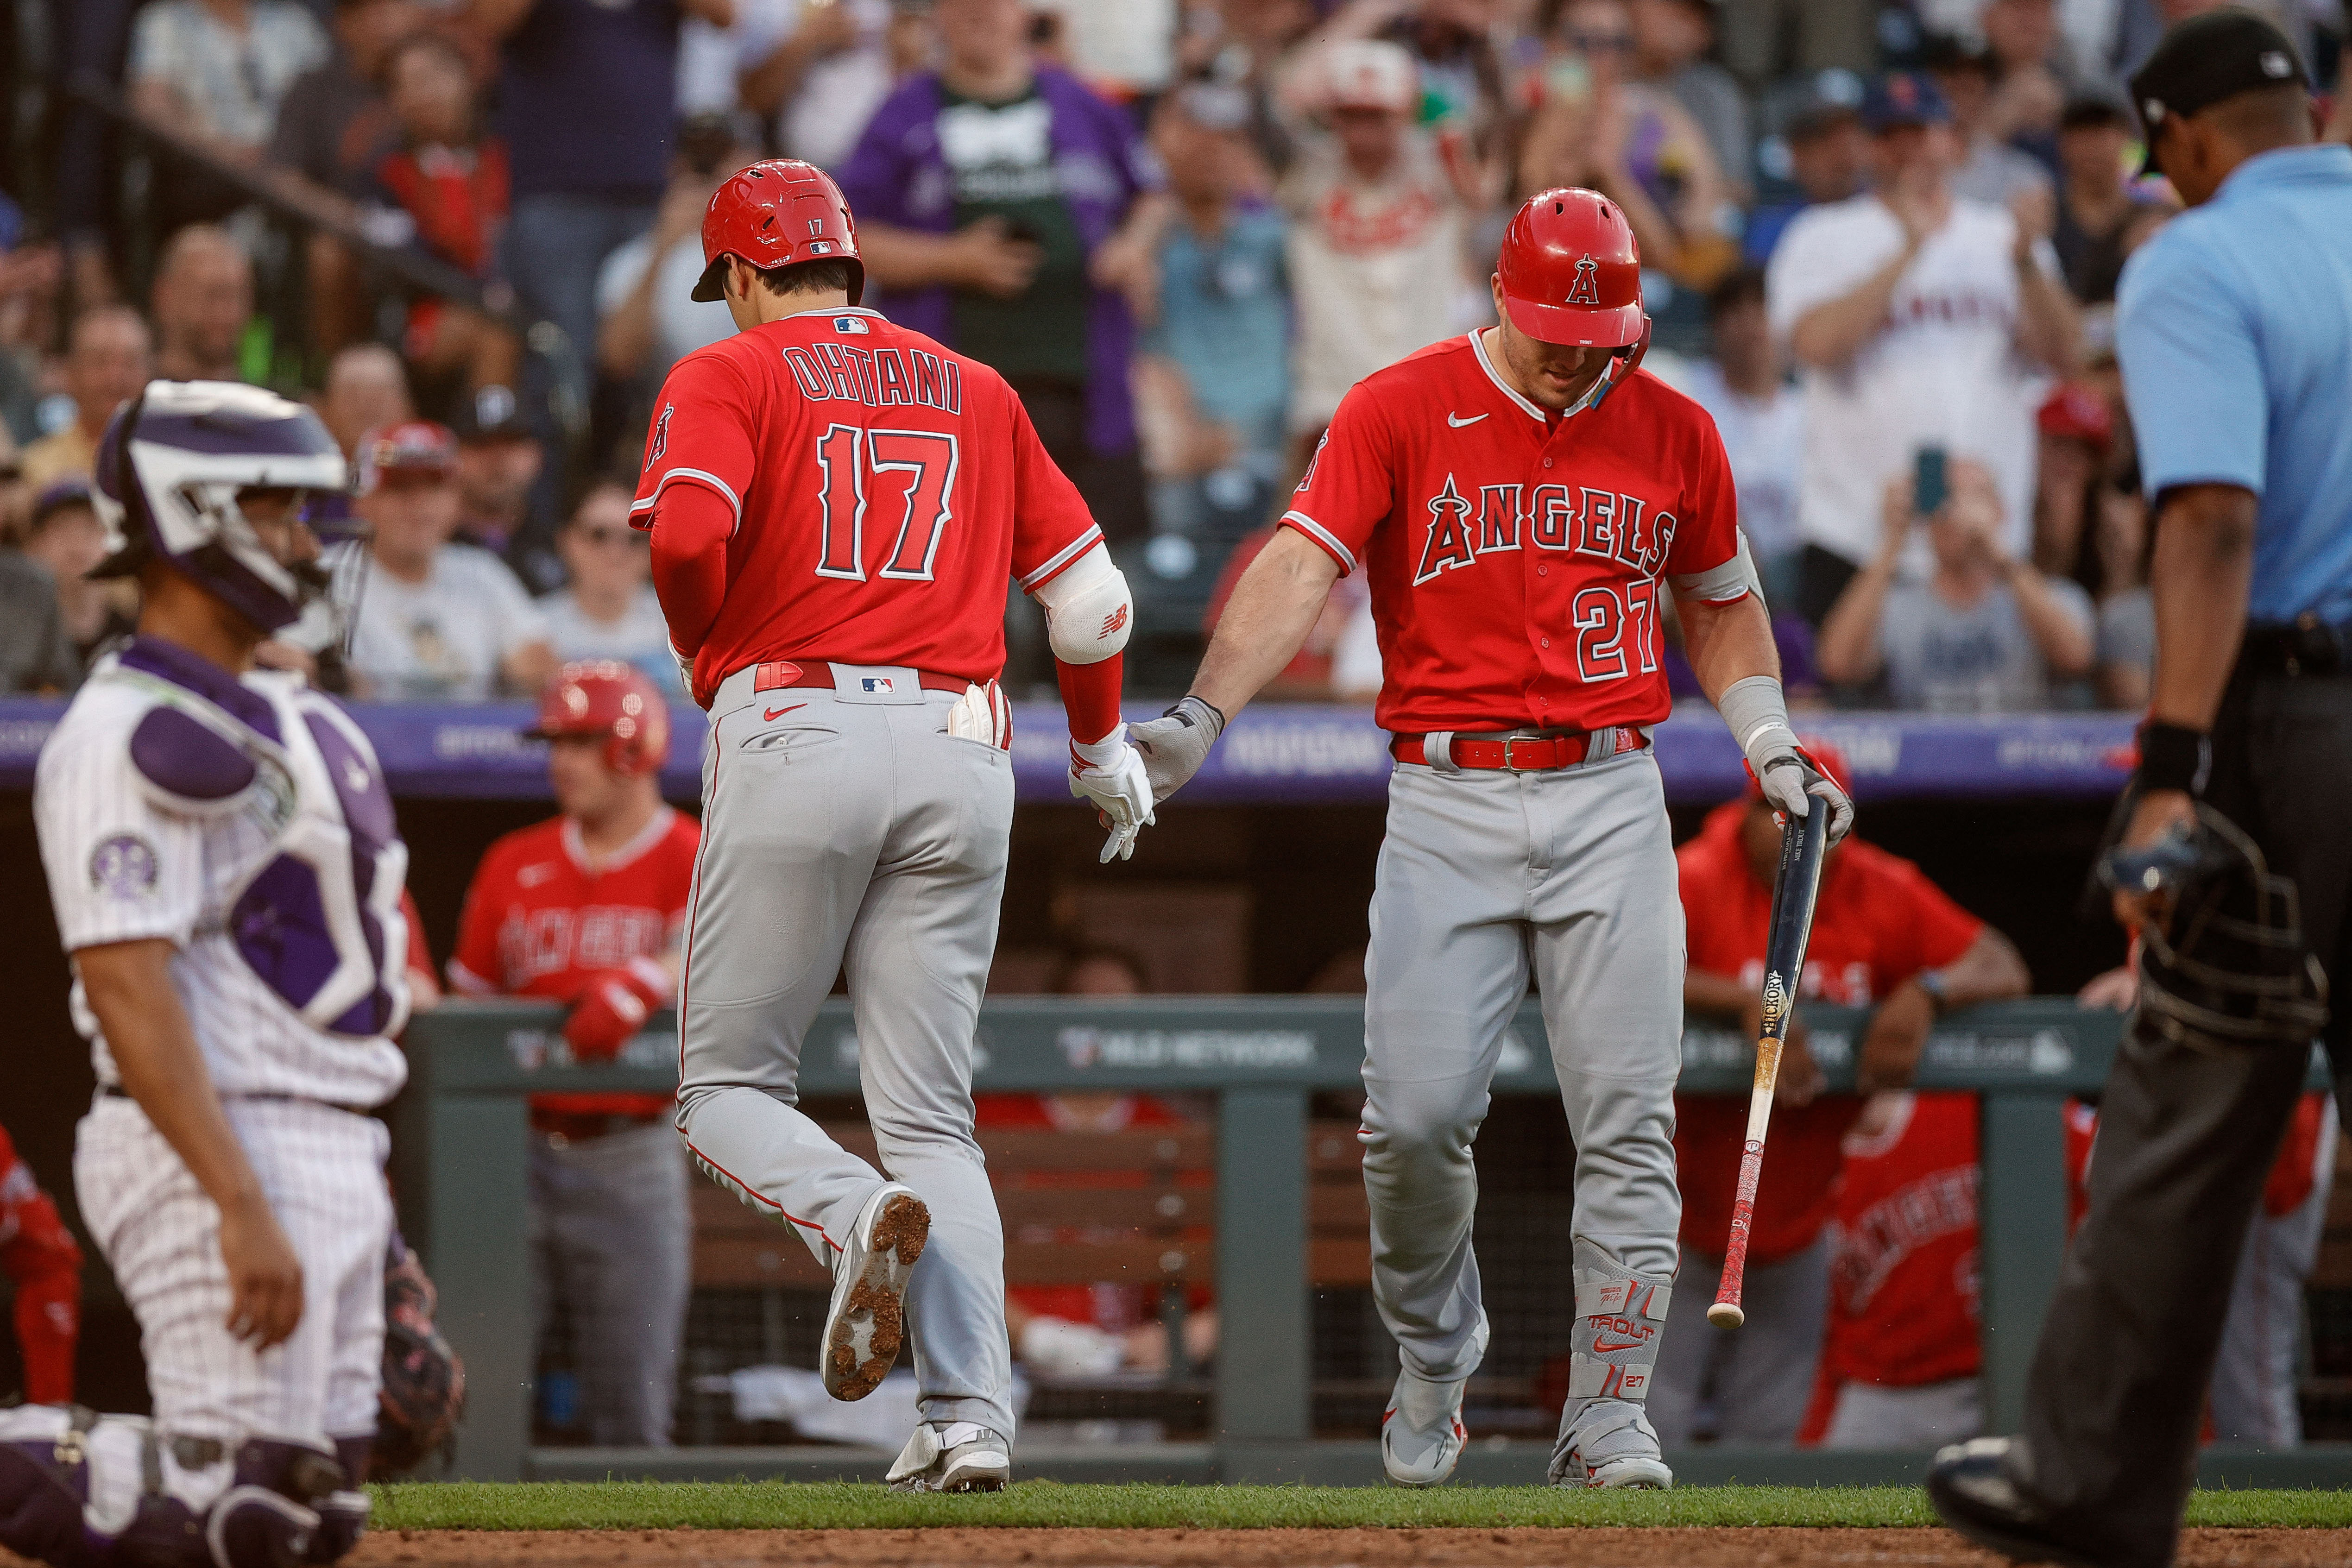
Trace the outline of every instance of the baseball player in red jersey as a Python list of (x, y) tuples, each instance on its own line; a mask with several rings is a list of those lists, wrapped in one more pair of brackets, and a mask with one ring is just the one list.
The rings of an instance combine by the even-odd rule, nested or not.
[[(678, 1126), (698, 1163), (745, 1202), (793, 1228), (836, 1278), (821, 1349), (826, 1389), (845, 1400), (870, 1393), (911, 1337), (922, 1418), (889, 1478), (905, 1490), (995, 1490), (1010, 1477), (1011, 1369), (1003, 1312), (1002, 1228), (975, 1137), (970, 1085), (974, 1028), (997, 926), (1013, 800), (1008, 708), (998, 688), (1007, 574), (1044, 605), (1073, 737), (1071, 786), (1111, 824), (1103, 856), (1129, 853), (1153, 800), (1117, 706), (1130, 599), (1076, 490), (1049, 460), (1019, 402), (998, 373), (858, 307), (864, 282), (852, 220), (832, 180), (807, 163), (770, 161), (738, 172), (711, 199), (698, 298), (724, 298), (740, 332), (678, 362), (658, 397), (633, 518), (652, 528), (655, 580), (674, 641), (712, 722), (705, 770), (705, 834), (686, 941)], [(887, 1177), (838, 1147), (795, 1105), (798, 1057), (815, 1010), (845, 967), (856, 1020), (862, 1085)]]
[[(615, 660), (568, 663), (544, 690), (531, 737), (550, 742), (550, 778), (561, 814), (499, 839), (483, 857), (469, 888), (448, 977), (459, 994), (544, 997), (572, 1005), (562, 1033), (578, 1061), (609, 1061), (638, 1032), (649, 1011), (670, 1001), (700, 830), (661, 800), (657, 779), (669, 749), (669, 715), (656, 685), (642, 673)], [(535, 1095), (530, 1102), (532, 1223), (542, 1326), (549, 1301), (562, 1300), (572, 1322), (589, 1439), (600, 1445), (667, 1446), (678, 1351), (690, 1289), (689, 1179), (667, 1121), (673, 1105), (667, 1095), (608, 1092)]]
[(1834, 1186), (1829, 1323), (1815, 1396), (1798, 1438), (1801, 1444), (1839, 1448), (1915, 1449), (1972, 1437), (1979, 1429), (1980, 1305), (1978, 1214), (1979, 1123), (1973, 1094), (1890, 1092), (1873, 1096), (1842, 1145), (1845, 1163)]
[(24, 1398), (36, 1405), (62, 1405), (71, 1402), (75, 1382), (74, 1358), (79, 1330), (83, 1254), (61, 1220), (53, 1199), (39, 1186), (29, 1167), (19, 1158), (5, 1129), (0, 1129), (0, 1269), (15, 1285), (15, 1326), (24, 1367)]
[(1648, 338), (1635, 243), (1622, 212), (1597, 193), (1562, 188), (1532, 197), (1507, 227), (1492, 287), (1500, 324), (1423, 350), (1359, 383), (1345, 398), (1273, 541), (1240, 582), (1189, 696), (1136, 734), (1160, 799), (1192, 775), (1225, 721), (1295, 654), (1338, 574), (1367, 570), (1386, 679), (1376, 710), (1398, 760), (1370, 916), (1363, 1127), (1375, 1297), (1402, 1364), (1381, 1437), (1385, 1472), (1400, 1485), (1433, 1485), (1450, 1475), (1464, 1444), (1461, 1396), (1488, 1337), (1470, 1238), (1477, 1187), (1471, 1150), (1507, 1025), (1536, 978), (1577, 1158), (1572, 1375), (1550, 1473), (1562, 1485), (1668, 1487), (1672, 1479), (1643, 1409), (1677, 1258), (1672, 1096), (1679, 1068), (1683, 927), (1669, 827), (1647, 730), (1670, 713), (1658, 622), (1663, 585), (1672, 584), (1695, 672), (1728, 722), (1776, 809), (1804, 812), (1809, 791), (1827, 799), (1839, 834), (1852, 818), (1845, 794), (1810, 764), (1789, 727), (1769, 622), (1737, 519), (1723, 444), (1702, 409), (1636, 368)]
[[(1864, 1107), (1854, 1095), (1816, 1097), (1821, 1076), (1792, 1024), (1794, 1045), (1781, 1064), (1768, 1170), (1757, 1195), (1740, 1330), (1716, 1330), (1704, 1318), (1719, 1280), (1748, 1113), (1745, 1098), (1678, 1094), (1675, 1144), (1684, 1199), (1681, 1273), (1650, 1403), (1653, 1423), (1669, 1446), (1690, 1440), (1697, 1411), (1711, 1391), (1721, 1441), (1787, 1443), (1797, 1432), (1812, 1390), (1829, 1288), (1831, 1195), (1843, 1161), (1840, 1141)], [(1859, 1040), (1857, 1073), (1867, 1089), (1907, 1083), (1934, 1018), (1952, 1007), (2024, 995), (2031, 978), (2013, 945), (1938, 890), (1915, 865), (1853, 837), (1831, 852), (1822, 875), (1801, 989), (1804, 998), (1874, 1009)], [(1676, 854), (1688, 937), (1685, 1007), (1756, 1035), (1780, 836), (1770, 808), (1751, 787), (1748, 799), (1718, 807)], [(1832, 779), (1846, 779), (1845, 763), (1832, 747), (1807, 738), (1806, 750)]]

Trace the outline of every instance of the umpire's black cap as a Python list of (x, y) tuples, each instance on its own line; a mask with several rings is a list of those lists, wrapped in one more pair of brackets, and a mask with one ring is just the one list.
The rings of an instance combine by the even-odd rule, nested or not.
[(2150, 57), (2130, 79), (2131, 95), (2147, 141), (2144, 172), (2161, 172), (2155, 144), (2160, 124), (2168, 116), (2187, 116), (2243, 92), (2291, 84), (2309, 89), (2310, 78), (2291, 41), (2270, 21), (2249, 10), (2229, 7), (2187, 18), (2168, 30)]

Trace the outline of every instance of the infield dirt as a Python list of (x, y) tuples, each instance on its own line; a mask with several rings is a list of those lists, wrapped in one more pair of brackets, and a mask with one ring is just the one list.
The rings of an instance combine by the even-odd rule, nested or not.
[[(387, 1531), (369, 1536), (347, 1562), (358, 1568), (449, 1565), (458, 1568), (743, 1568), (782, 1563), (803, 1568), (910, 1568), (964, 1564), (992, 1568), (1998, 1568), (2000, 1560), (1969, 1548), (1947, 1531), (1926, 1529), (1622, 1529), (1040, 1530), (1005, 1529), (805, 1531)], [(2352, 1530), (2190, 1530), (2179, 1560), (2180, 1568), (2338, 1568), (2352, 1561)]]

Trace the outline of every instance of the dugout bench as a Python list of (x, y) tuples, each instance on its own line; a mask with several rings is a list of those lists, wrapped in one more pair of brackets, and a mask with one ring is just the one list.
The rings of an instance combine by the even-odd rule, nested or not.
[[(1126, 1193), (1022, 1192), (1008, 1205), (1009, 1278), (1032, 1284), (1110, 1277), (1214, 1280), (1222, 1311), (1210, 1442), (1021, 1452), (1021, 1474), (1085, 1479), (1368, 1482), (1380, 1477), (1374, 1442), (1314, 1441), (1310, 1425), (1309, 1301), (1312, 1285), (1366, 1279), (1361, 1198), (1340, 1196), (1354, 1155), (1308, 1115), (1314, 1092), (1360, 1090), (1363, 1015), (1360, 998), (992, 999), (982, 1014), (975, 1086), (987, 1091), (1208, 1091), (1219, 1103), (1215, 1125), (1107, 1135), (1134, 1141), (1159, 1175)], [(530, 1448), (533, 1349), (526, 1219), (527, 1095), (541, 1092), (674, 1088), (677, 1040), (665, 1015), (613, 1065), (571, 1065), (543, 1003), (452, 1002), (413, 1021), (406, 1037), (413, 1078), (395, 1112), (394, 1166), (402, 1219), (440, 1287), (440, 1323), (468, 1365), (469, 1406), (450, 1475), (466, 1479), (880, 1479), (888, 1453), (819, 1447), (652, 1450)], [(2040, 998), (1957, 1013), (1940, 1020), (1927, 1042), (1917, 1086), (1980, 1094), (1982, 1307), (1989, 1430), (2015, 1430), (2035, 1338), (2063, 1258), (2067, 1212), (2061, 1106), (2066, 1095), (2100, 1086), (2121, 1031), (2118, 1015)], [(1670, 1455), (1683, 1481), (1869, 1484), (1916, 1480), (1921, 1457), (1713, 1447)], [(716, 1226), (698, 1244), (698, 1281), (782, 1282), (788, 1270), (822, 1283), (803, 1248), (704, 1182), (695, 1209)], [(2200, 1474), (2208, 1485), (2352, 1486), (2352, 1445), (2315, 1445), (2288, 1455), (2210, 1451)], [(856, 1040), (846, 1002), (828, 1001), (807, 1038), (801, 1081), (805, 1097), (856, 1095)], [(1685, 1034), (1685, 1090), (1746, 1096), (1753, 1045), (1730, 1030), (1695, 1026)], [(1556, 1094), (1539, 1014), (1531, 1003), (1517, 1018), (1494, 1083), (1496, 1094)], [(1466, 1482), (1539, 1482), (1549, 1442), (1475, 1442), (1459, 1472)], [(1859, 1009), (1806, 1008), (1813, 1053), (1833, 1089), (1850, 1088)], [(1073, 1158), (1101, 1169), (1105, 1148), (1051, 1149), (1059, 1134), (989, 1133), (983, 1140), (1009, 1175)], [(1023, 1228), (1077, 1222), (1132, 1229), (1089, 1248), (1019, 1239)], [(1213, 1171), (1213, 1187), (1184, 1177)]]

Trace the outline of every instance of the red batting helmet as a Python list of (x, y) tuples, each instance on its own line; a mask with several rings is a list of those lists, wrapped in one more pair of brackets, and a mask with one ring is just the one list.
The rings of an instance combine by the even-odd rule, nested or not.
[(845, 260), (850, 263), (849, 299), (855, 305), (863, 298), (864, 276), (852, 216), (838, 186), (822, 169), (800, 160), (769, 160), (749, 165), (722, 183), (709, 203), (701, 231), (707, 266), (690, 296), (695, 301), (716, 301), (724, 298), (722, 257), (733, 254), (761, 270), (815, 260)]
[(616, 660), (587, 660), (564, 664), (541, 695), (538, 722), (524, 737), (542, 740), (572, 736), (607, 736), (603, 760), (616, 772), (632, 776), (656, 772), (667, 762), (669, 747), (669, 718), (667, 704), (650, 679), (633, 666)]
[(1592, 190), (1558, 187), (1539, 193), (1522, 206), (1508, 225), (1500, 249), (1497, 268), (1506, 308), (1514, 326), (1531, 338), (1552, 344), (1626, 349), (1644, 340), (1649, 324), (1643, 305), (1640, 256), (1631, 226), (1616, 204)]

